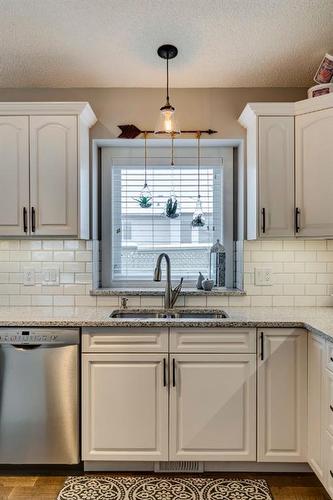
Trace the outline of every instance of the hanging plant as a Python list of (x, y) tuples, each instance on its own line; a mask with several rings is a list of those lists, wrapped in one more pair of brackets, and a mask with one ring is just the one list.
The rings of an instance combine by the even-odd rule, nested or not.
[(164, 215), (172, 220), (180, 216), (179, 210), (179, 206), (176, 194), (175, 195), (174, 180), (174, 135), (172, 132), (171, 137), (171, 167), (172, 175), (171, 173), (172, 181), (172, 185), (171, 189), (170, 194), (166, 202), (164, 211)]
[(177, 218), (179, 216), (179, 212), (177, 212), (178, 206), (178, 202), (176, 197), (172, 196), (170, 196), (167, 201), (165, 207), (165, 214), (167, 218), (173, 219)]
[(153, 198), (150, 190), (147, 183), (147, 145), (146, 147), (147, 132), (145, 132), (144, 135), (144, 185), (138, 197), (135, 197), (134, 200), (139, 204), (140, 208), (144, 208), (143, 209), (152, 207), (153, 203)]
[(133, 199), (139, 204), (140, 208), (150, 208), (152, 205), (152, 197), (149, 189), (147, 185), (145, 185), (140, 194), (139, 197)]

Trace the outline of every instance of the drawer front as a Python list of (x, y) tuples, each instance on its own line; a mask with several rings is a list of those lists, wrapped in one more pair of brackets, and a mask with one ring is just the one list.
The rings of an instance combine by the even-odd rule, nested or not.
[(87, 353), (92, 352), (116, 353), (129, 352), (145, 353), (154, 352), (168, 352), (168, 329), (156, 328), (116, 328), (103, 327), (99, 328), (84, 328), (82, 338), (82, 351)]
[(326, 344), (326, 350), (327, 364), (327, 368), (331, 371), (333, 372), (333, 342), (327, 341)]
[(170, 352), (175, 353), (256, 353), (256, 329), (230, 328), (172, 328), (170, 331)]
[(327, 490), (331, 497), (332, 499), (333, 497), (333, 438), (327, 431), (325, 439), (326, 444), (325, 477), (325, 485)]

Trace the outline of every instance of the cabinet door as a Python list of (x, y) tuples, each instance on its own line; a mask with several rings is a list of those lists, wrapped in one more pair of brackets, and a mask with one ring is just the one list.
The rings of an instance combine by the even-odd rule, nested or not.
[(83, 354), (83, 408), (82, 413), (83, 445), (83, 460), (123, 460), (130, 461), (151, 460), (164, 461), (168, 459), (168, 390), (166, 377), (167, 359), (161, 354)]
[(266, 116), (259, 118), (258, 154), (259, 174), (259, 214), (260, 220), (258, 224), (261, 237), (281, 237), (294, 235), (294, 117), (290, 116)]
[(256, 396), (255, 373), (255, 355), (251, 354), (178, 354), (171, 357), (170, 404), (170, 460), (241, 461), (256, 460), (256, 412), (255, 400)]
[(258, 461), (267, 462), (306, 462), (307, 424), (307, 331), (300, 329), (285, 329), (273, 328), (259, 331), (259, 339), (260, 343), (258, 369)]
[[(0, 236), (24, 236), (28, 231), (29, 189), (29, 126), (28, 117), (5, 116), (0, 118), (0, 227)], [(25, 232), (24, 217), (26, 217), (27, 225)]]
[(325, 427), (331, 434), (333, 437), (333, 373), (326, 369), (324, 377), (325, 383), (326, 395), (324, 399), (324, 410), (326, 418)]
[(73, 116), (31, 116), (30, 121), (30, 168), (31, 190), (31, 217), (35, 219), (32, 228), (33, 234), (40, 236), (73, 236), (77, 235), (78, 201), (78, 170), (77, 147), (77, 118)]
[(323, 441), (324, 419), (324, 388), (325, 340), (315, 335), (309, 335), (308, 340), (308, 460), (309, 464), (320, 480), (323, 480), (324, 472), (324, 458)]
[(296, 150), (295, 154), (296, 164), (296, 207), (300, 210), (299, 219), (299, 229), (297, 236), (311, 236), (324, 237), (333, 236), (333, 198), (332, 194), (333, 176), (332, 160), (333, 154), (333, 108), (301, 115), (296, 117)]

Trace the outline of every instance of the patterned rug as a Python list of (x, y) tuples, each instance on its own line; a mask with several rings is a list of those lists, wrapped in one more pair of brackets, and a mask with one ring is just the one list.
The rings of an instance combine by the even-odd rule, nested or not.
[(151, 475), (93, 475), (68, 477), (59, 495), (57, 500), (273, 500), (268, 486), (265, 480), (209, 478), (202, 476), (191, 477), (185, 476), (179, 477), (175, 476)]

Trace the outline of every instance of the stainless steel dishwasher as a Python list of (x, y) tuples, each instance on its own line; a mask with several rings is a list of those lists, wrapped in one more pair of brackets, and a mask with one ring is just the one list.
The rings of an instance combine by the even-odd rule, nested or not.
[(0, 328), (0, 464), (74, 464), (80, 462), (79, 444), (79, 329), (32, 328)]

